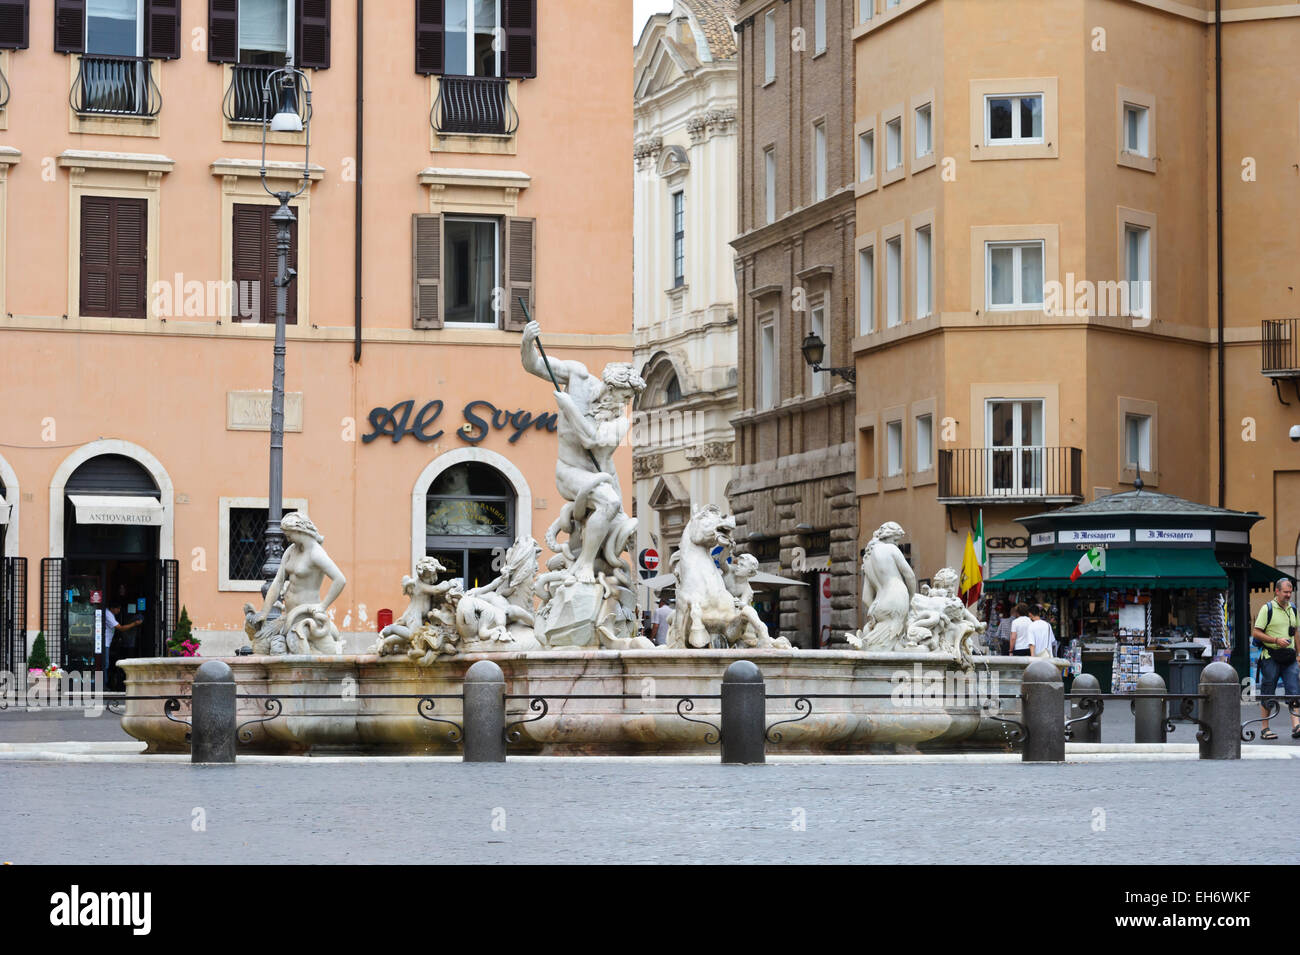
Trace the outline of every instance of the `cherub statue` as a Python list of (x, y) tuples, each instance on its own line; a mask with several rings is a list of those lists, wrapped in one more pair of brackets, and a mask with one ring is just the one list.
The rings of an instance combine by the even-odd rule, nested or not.
[(457, 577), (438, 583), (437, 576), (446, 569), (436, 558), (426, 556), (417, 560), (415, 577), (406, 576), (402, 577), (402, 591), (411, 598), (407, 607), (399, 619), (382, 630), (372, 652), (382, 655), (394, 654), (412, 650), (412, 641), (417, 631), (428, 626), (430, 622), (429, 617), (437, 605), (448, 600), (452, 592), (459, 589), (462, 583)]

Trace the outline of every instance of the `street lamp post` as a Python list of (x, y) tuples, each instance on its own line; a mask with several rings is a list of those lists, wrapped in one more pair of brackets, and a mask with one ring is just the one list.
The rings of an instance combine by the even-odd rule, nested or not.
[[(305, 73), (290, 66), (271, 72), (264, 81), (262, 95), (262, 154), (260, 176), (264, 190), (279, 201), (279, 208), (270, 216), (276, 230), (277, 268), (275, 303), (275, 332), (270, 430), (268, 515), (265, 533), (265, 558), (262, 570), (264, 581), (262, 592), (266, 594), (279, 569), (284, 547), (283, 533), (281, 529), (283, 484), (284, 388), (286, 344), (287, 288), (297, 272), (287, 266), (290, 247), (290, 226), (296, 220), (289, 203), (310, 185), (310, 166), (309, 162), (311, 107), (311, 91)], [(268, 132), (305, 132), (302, 182), (295, 191), (270, 189), (267, 179), (266, 146)], [(276, 115), (269, 116), (273, 91), (280, 93)], [(299, 114), (296, 100), (299, 88), (305, 98), (303, 116)]]
[(856, 371), (851, 367), (823, 367), (821, 363), (824, 358), (825, 346), (822, 340), (815, 332), (811, 332), (803, 341), (801, 349), (806, 362), (814, 373), (827, 372), (839, 377), (850, 383), (856, 383)]

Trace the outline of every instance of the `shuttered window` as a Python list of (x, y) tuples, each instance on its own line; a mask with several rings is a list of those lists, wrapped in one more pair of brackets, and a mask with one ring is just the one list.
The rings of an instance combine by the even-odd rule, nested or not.
[[(271, 217), (278, 207), (270, 205), (235, 204), (233, 208), (232, 239), (232, 320), (237, 321), (261, 322), (269, 324), (275, 323), (276, 291), (275, 281), (278, 273), (276, 241), (276, 226)], [(296, 275), (287, 287), (286, 310), (286, 324), (297, 324), (298, 285)], [(297, 220), (290, 224), (289, 268), (297, 270)]]
[[(480, 312), (484, 294), (478, 266), (467, 265), (467, 256), (473, 254), (470, 239), (475, 233), (462, 228), (475, 220), (456, 216), (450, 227), (444, 217), (436, 214), (414, 214), (412, 220), (413, 328), (443, 328), (450, 308), (452, 321), (473, 321)], [(531, 315), (535, 281), (535, 247), (536, 219), (504, 216), (500, 221), (502, 292), (506, 297), (493, 325), (512, 331), (521, 331), (527, 321), (520, 298)], [(447, 248), (455, 236), (463, 236), (465, 249)], [(457, 320), (458, 309), (466, 314)], [(448, 304), (449, 288), (454, 299)], [(496, 292), (494, 288), (490, 294), (495, 300)]]
[(29, 0), (0, 0), (0, 49), (26, 49), (29, 44)]
[[(468, 0), (416, 0), (415, 57), (415, 71), (420, 74), (442, 75), (445, 71), (460, 75), (481, 72), (468, 66), (468, 54), (461, 51), (461, 46), (467, 43), (464, 32), (457, 33), (449, 39), (447, 20), (449, 5), (463, 12)], [(537, 0), (499, 0), (503, 45), (500, 54), (500, 76), (512, 78), (529, 78), (537, 76)], [(447, 43), (453, 42), (455, 55), (449, 57)]]
[[(294, 66), (305, 69), (327, 69), (330, 65), (332, 0), (291, 0), (294, 4)], [(208, 0), (208, 57), (210, 61), (234, 63), (238, 61), (240, 52), (239, 0)]]
[[(181, 53), (180, 28), (181, 0), (144, 0), (143, 11), (144, 56), (158, 59), (176, 59)], [(54, 0), (54, 51), (65, 53), (85, 53), (86, 11), (86, 0)], [(22, 47), (26, 46), (26, 3), (13, 0), (0, 0), (0, 32), (6, 31), (7, 8), (23, 8), (24, 18)], [(137, 44), (132, 53), (142, 52)], [(0, 49), (8, 45), (0, 41)], [(236, 4), (239, 0), (225, 0)]]
[(91, 196), (83, 196), (81, 200), (80, 255), (80, 315), (97, 317), (145, 318), (146, 314), (147, 201), (143, 199)]

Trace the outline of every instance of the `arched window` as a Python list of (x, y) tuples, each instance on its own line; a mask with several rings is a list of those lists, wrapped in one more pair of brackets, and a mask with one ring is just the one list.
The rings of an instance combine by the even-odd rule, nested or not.
[(513, 543), (516, 535), (516, 493), (509, 480), (495, 468), (478, 462), (466, 462), (454, 466), (438, 475), (428, 493), (426, 507), (426, 554), (437, 559), (446, 569), (441, 578), (461, 577), (467, 589), (489, 583), (498, 573), (492, 566), (496, 557)]
[(671, 404), (682, 400), (682, 394), (678, 377), (674, 372), (665, 386), (665, 404)]

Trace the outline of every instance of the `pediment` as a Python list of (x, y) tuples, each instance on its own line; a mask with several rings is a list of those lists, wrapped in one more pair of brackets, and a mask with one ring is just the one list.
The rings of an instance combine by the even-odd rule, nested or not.
[(689, 507), (690, 498), (680, 479), (676, 475), (668, 474), (658, 478), (648, 500), (650, 507), (655, 511), (670, 510)]
[(658, 174), (665, 178), (686, 173), (690, 167), (690, 160), (685, 148), (680, 145), (672, 145), (664, 147), (660, 154), (657, 163)]

